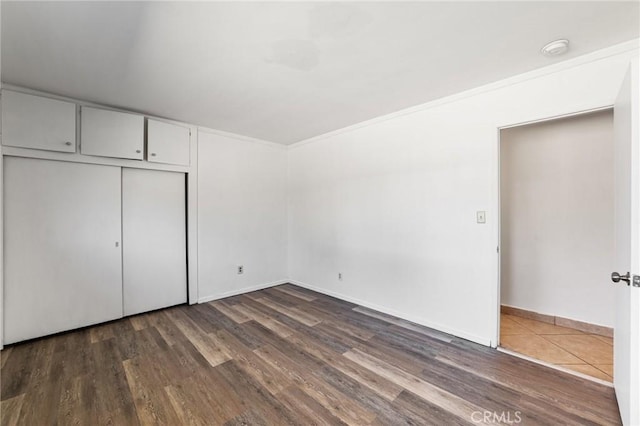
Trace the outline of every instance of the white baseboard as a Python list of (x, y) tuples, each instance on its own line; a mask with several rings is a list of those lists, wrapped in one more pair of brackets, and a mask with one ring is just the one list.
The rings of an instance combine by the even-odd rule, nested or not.
[(219, 294), (199, 297), (197, 303), (205, 303), (211, 301), (225, 298), (238, 295), (247, 293), (271, 287), (288, 283), (291, 281), (284, 279), (286, 280), (281, 280), (243, 288), (244, 289), (235, 290)]
[(294, 280), (289, 280), (288, 282), (295, 285), (323, 294), (330, 296), (368, 308), (427, 327), (486, 346), (491, 346), (492, 343), (490, 339), (474, 335), (467, 332), (449, 327), (420, 318), (414, 317), (392, 309), (342, 294), (314, 286), (309, 284)]

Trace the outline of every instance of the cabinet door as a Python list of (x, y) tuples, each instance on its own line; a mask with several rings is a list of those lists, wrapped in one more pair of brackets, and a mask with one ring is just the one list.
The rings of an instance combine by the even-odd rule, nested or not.
[(5, 157), (4, 164), (4, 239), (5, 282), (4, 287), (5, 343), (11, 343), (115, 319), (122, 317), (121, 220), (121, 172), (119, 167), (104, 166), (10, 157)]
[(185, 175), (180, 173), (124, 168), (122, 172), (123, 210), (123, 271), (124, 315), (130, 315), (187, 302)]
[(173, 124), (148, 119), (147, 124), (147, 148), (148, 152), (147, 161), (152, 162), (181, 165), (189, 165), (190, 161), (190, 132), (189, 128)]
[(81, 153), (87, 155), (143, 160), (144, 131), (144, 117), (139, 115), (99, 109), (88, 107), (82, 107), (81, 114)]
[(8, 146), (66, 152), (76, 152), (76, 105), (72, 103), (10, 91), (2, 90), (2, 144)]

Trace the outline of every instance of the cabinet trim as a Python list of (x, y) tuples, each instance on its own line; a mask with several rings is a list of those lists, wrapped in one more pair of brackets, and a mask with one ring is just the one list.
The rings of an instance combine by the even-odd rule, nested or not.
[(79, 153), (66, 153), (51, 151), (44, 151), (7, 146), (1, 146), (2, 155), (7, 156), (53, 160), (100, 165), (118, 166), (123, 167), (143, 169), (171, 171), (189, 173), (191, 168), (187, 166), (182, 166), (160, 163), (151, 163), (119, 158), (84, 155)]

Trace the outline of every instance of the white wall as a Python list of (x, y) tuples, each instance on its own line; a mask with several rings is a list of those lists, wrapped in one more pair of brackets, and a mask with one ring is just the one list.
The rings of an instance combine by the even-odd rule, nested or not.
[[(200, 301), (210, 300), (248, 291), (284, 281), (287, 276), (286, 235), (287, 229), (286, 190), (287, 156), (286, 147), (273, 144), (250, 141), (203, 131), (198, 131), (198, 291)], [(237, 274), (237, 265), (244, 265), (244, 272), (241, 276)]]
[(613, 269), (614, 242), (613, 115), (612, 110), (506, 129), (500, 134), (501, 192), (501, 304), (551, 315), (612, 327), (614, 316), (614, 294), (612, 290), (609, 275)]
[[(634, 42), (489, 86), (308, 141), (293, 145), (289, 152), (289, 274), (293, 281), (485, 344), (495, 344), (497, 336), (498, 276), (498, 127), (612, 105), (627, 68), (632, 49), (636, 53), (638, 42)], [(476, 210), (487, 210), (487, 224), (475, 224)], [(343, 281), (336, 279), (339, 272), (343, 273)]]

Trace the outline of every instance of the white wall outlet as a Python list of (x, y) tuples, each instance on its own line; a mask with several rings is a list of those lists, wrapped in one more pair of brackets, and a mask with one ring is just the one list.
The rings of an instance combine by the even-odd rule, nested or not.
[(244, 270), (244, 267), (241, 265), (237, 267), (237, 274), (243, 274)]
[(338, 280), (342, 281), (342, 273), (338, 273)]
[(477, 222), (478, 224), (482, 224), (486, 223), (486, 212), (484, 211), (477, 211), (476, 214), (477, 218)]

